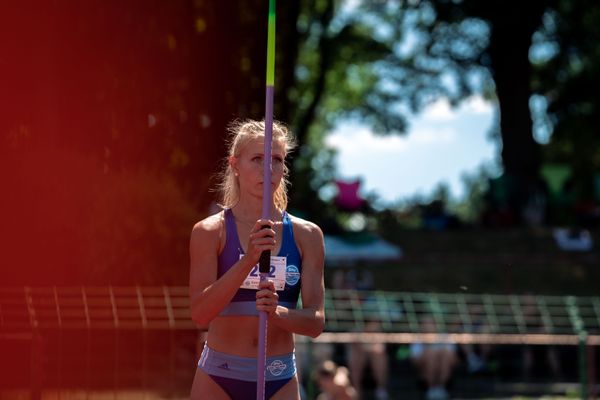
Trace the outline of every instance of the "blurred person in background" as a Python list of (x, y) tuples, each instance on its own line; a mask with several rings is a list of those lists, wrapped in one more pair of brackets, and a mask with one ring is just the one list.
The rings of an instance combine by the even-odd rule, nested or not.
[[(366, 366), (370, 366), (375, 383), (375, 399), (380, 400), (385, 400), (389, 399), (387, 388), (389, 364), (385, 343), (372, 343), (356, 342), (347, 344), (346, 350), (351, 380), (359, 395), (363, 396), (363, 379)], [(361, 307), (365, 310), (365, 324), (354, 331), (381, 333), (381, 316), (377, 301), (372, 295), (362, 294), (374, 290), (374, 279), (372, 274), (368, 269), (362, 268), (349, 269), (345, 274), (341, 271), (334, 279), (334, 286), (345, 289), (358, 291), (362, 302)]]
[[(467, 368), (470, 373), (477, 373), (485, 370), (488, 365), (493, 348), (493, 346), (489, 344), (464, 343), (459, 346), (464, 355), (467, 364)], [(487, 324), (482, 305), (470, 305), (469, 307), (470, 323), (464, 325), (463, 332), (474, 334), (485, 334), (491, 332), (490, 326)]]
[[(420, 378), (426, 384), (426, 400), (444, 400), (450, 398), (447, 387), (451, 377), (452, 373), (458, 362), (457, 349), (457, 345), (449, 340), (444, 340), (444, 335), (440, 334), (440, 341), (435, 343), (412, 343), (410, 347), (410, 358), (418, 373)], [(422, 331), (426, 333), (436, 333), (438, 330), (435, 321), (432, 316), (425, 316), (422, 321), (423, 326)]]
[(326, 360), (320, 364), (319, 368), (315, 372), (315, 381), (322, 392), (317, 396), (317, 400), (358, 400), (359, 396), (357, 391), (352, 385), (350, 381), (348, 368), (341, 366), (339, 366), (331, 360)]
[[(355, 342), (348, 345), (348, 357), (352, 381), (361, 396), (363, 393), (362, 383), (366, 366), (370, 365), (374, 380), (376, 385), (375, 392), (375, 398), (378, 400), (385, 400), (389, 399), (387, 391), (388, 372), (389, 368), (385, 343), (374, 343)], [(363, 331), (376, 333), (381, 332), (381, 322), (377, 320), (371, 320), (366, 323)]]
[[(522, 374), (525, 381), (531, 380), (534, 366), (537, 361), (542, 361), (537, 358), (544, 355), (546, 364), (550, 369), (553, 380), (558, 381), (562, 378), (562, 372), (557, 350), (553, 345), (541, 346), (524, 345), (522, 354), (523, 368)], [(534, 295), (528, 292), (523, 298), (522, 303), (522, 307), (523, 317), (528, 333), (539, 334), (546, 334), (550, 333), (546, 327), (543, 320)]]

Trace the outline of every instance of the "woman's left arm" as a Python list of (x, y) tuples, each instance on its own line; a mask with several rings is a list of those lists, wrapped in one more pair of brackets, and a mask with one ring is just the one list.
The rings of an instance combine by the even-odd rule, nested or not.
[(269, 322), (274, 324), (281, 328), (294, 333), (317, 338), (323, 330), (325, 323), (324, 300), (324, 240), (322, 231), (318, 226), (307, 221), (298, 221), (298, 229), (294, 231), (298, 245), (302, 254), (301, 292), (302, 300), (302, 309), (291, 309), (278, 305), (275, 310), (271, 312)]

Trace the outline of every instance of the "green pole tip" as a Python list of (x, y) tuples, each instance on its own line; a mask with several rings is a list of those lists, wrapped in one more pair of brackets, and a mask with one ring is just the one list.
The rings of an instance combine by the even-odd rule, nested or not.
[(275, 4), (275, 0), (269, 0), (269, 14), (271, 15), (275, 15), (276, 9)]

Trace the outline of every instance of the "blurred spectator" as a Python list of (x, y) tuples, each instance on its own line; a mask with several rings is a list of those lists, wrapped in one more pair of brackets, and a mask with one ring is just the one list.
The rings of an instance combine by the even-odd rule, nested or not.
[[(388, 360), (385, 343), (350, 343), (347, 347), (348, 362), (350, 369), (351, 380), (360, 396), (362, 395), (362, 386), (365, 368), (369, 365), (376, 385), (375, 392), (375, 398), (378, 400), (385, 400), (389, 398), (387, 391), (388, 369)], [(335, 277), (335, 284), (342, 288), (349, 289), (354, 289), (360, 291), (368, 291), (374, 289), (374, 280), (371, 272), (366, 269), (353, 269), (348, 271), (345, 275)], [(380, 316), (377, 310), (375, 299), (365, 299), (362, 305), (363, 309), (373, 309), (366, 316), (366, 322), (364, 328), (360, 331), (369, 332), (381, 332), (381, 326)], [(366, 303), (372, 300), (373, 307), (367, 307)]]
[[(348, 349), (349, 363), (352, 381), (356, 387), (359, 394), (362, 395), (362, 385), (365, 367), (369, 364), (376, 384), (375, 395), (376, 400), (385, 400), (389, 398), (387, 391), (388, 369), (388, 360), (385, 343), (350, 343)], [(381, 332), (381, 323), (378, 321), (369, 321), (365, 326), (364, 332)]]
[(585, 228), (592, 229), (599, 226), (600, 220), (600, 201), (592, 198), (581, 198), (574, 204), (575, 222), (576, 225)]
[(553, 235), (558, 247), (562, 250), (567, 251), (590, 251), (593, 246), (592, 238), (589, 230), (572, 228), (571, 229), (563, 228), (555, 228), (553, 231)]
[(336, 365), (331, 359), (321, 363), (315, 374), (315, 379), (319, 387), (322, 392), (317, 396), (317, 400), (358, 400), (359, 398), (358, 393), (351, 384), (347, 368)]
[[(334, 354), (336, 350), (335, 346), (330, 343), (309, 343), (308, 341), (295, 339), (295, 352), (298, 377), (301, 387), (301, 393), (304, 393), (310, 389), (308, 386), (312, 383), (309, 381), (310, 373), (314, 366), (323, 364), (325, 361), (335, 359)], [(354, 288), (353, 283), (347, 277), (349, 271), (345, 268), (340, 267), (335, 270), (331, 279), (331, 283), (327, 287), (332, 289), (341, 290), (348, 290)], [(303, 385), (307, 385), (306, 389)]]
[(301, 394), (310, 389), (303, 386), (311, 383), (304, 379), (305, 377), (309, 380), (311, 370), (317, 365), (321, 365), (326, 361), (332, 359), (334, 354), (334, 346), (330, 343), (309, 343), (309, 341), (295, 339), (295, 349), (296, 363), (298, 378), (301, 388)]
[[(465, 357), (467, 364), (467, 368), (470, 373), (476, 373), (484, 370), (487, 366), (493, 347), (489, 344), (469, 344), (461, 344), (460, 347)], [(490, 327), (486, 322), (483, 307), (482, 305), (471, 305), (469, 308), (469, 315), (471, 320), (470, 324), (465, 325), (463, 329), (464, 333), (481, 334), (490, 333)]]
[(443, 231), (449, 229), (455, 229), (461, 227), (461, 222), (457, 216), (448, 212), (444, 203), (440, 200), (435, 200), (429, 204), (422, 207), (422, 218), (423, 228), (434, 231)]
[(547, 200), (547, 195), (542, 181), (537, 185), (532, 185), (526, 194), (526, 199), (521, 211), (521, 216), (524, 223), (528, 226), (534, 228), (538, 228), (542, 226), (546, 220)]
[[(417, 370), (420, 378), (423, 380), (427, 388), (426, 395), (426, 400), (437, 400), (450, 399), (447, 386), (453, 371), (458, 361), (456, 344), (445, 339), (445, 335), (440, 335), (440, 341), (436, 343), (413, 343), (410, 347), (410, 358)], [(423, 327), (422, 331), (428, 333), (435, 333), (437, 330), (435, 322), (431, 316), (425, 316), (422, 321)]]
[(351, 289), (368, 291), (369, 290), (374, 290), (374, 281), (373, 274), (368, 269), (358, 268), (356, 269), (351, 269), (347, 272), (344, 286)]
[[(535, 296), (531, 294), (527, 294), (523, 297), (522, 304), (522, 309), (523, 317), (528, 333), (540, 334), (545, 333), (550, 333), (546, 327), (541, 316), (536, 300)], [(557, 351), (554, 346), (548, 345), (546, 346), (535, 346), (535, 348), (545, 354), (545, 364), (549, 366), (552, 377), (556, 381), (560, 380), (562, 375), (561, 368)], [(523, 347), (523, 379), (527, 381), (531, 379), (533, 369), (536, 359), (535, 355), (541, 354), (534, 350), (534, 346), (528, 345)]]
[(482, 214), (482, 222), (484, 226), (493, 228), (514, 226), (517, 222), (514, 210), (513, 201), (510, 196), (514, 184), (513, 180), (508, 175), (504, 174), (496, 178), (489, 179), (489, 188), (485, 197), (485, 208)]

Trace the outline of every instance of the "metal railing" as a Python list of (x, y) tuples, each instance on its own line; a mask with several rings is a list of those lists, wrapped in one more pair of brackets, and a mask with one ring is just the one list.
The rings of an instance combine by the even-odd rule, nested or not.
[[(326, 295), (327, 334), (317, 341), (381, 341), (403, 343), (436, 341), (440, 333), (458, 343), (537, 344), (578, 344), (583, 336), (589, 345), (600, 345), (600, 297), (551, 296), (529, 295), (498, 295), (484, 294), (395, 292), (342, 290), (327, 290)], [(374, 325), (378, 328), (377, 334), (364, 330), (372, 330)]]
[(28, 332), (33, 330), (70, 329), (193, 329), (194, 325), (190, 319), (188, 293), (188, 287), (171, 287), (167, 286), (157, 287), (46, 287), (4, 288), (0, 289), (0, 327), (2, 334)]
[[(550, 345), (557, 344), (579, 346), (581, 395), (587, 395), (587, 388), (594, 375), (593, 364), (587, 365), (587, 357), (600, 342), (600, 297), (471, 294), (458, 292), (454, 294), (341, 290), (327, 289), (325, 301), (327, 322), (325, 331), (316, 339), (298, 338), (303, 341), (334, 343), (370, 342), (403, 343), (450, 341), (457, 343), (480, 343)], [(40, 371), (40, 365), (48, 364), (49, 353), (42, 351), (42, 344), (53, 340), (61, 346), (70, 346), (62, 340), (69, 331), (84, 338), (85, 350), (80, 356), (86, 359), (85, 368), (90, 368), (94, 356), (95, 332), (114, 335), (115, 369), (113, 383), (116, 391), (119, 380), (119, 362), (123, 357), (123, 350), (119, 350), (119, 332), (142, 332), (142, 372), (147, 373), (148, 332), (169, 332), (170, 342), (169, 364), (173, 365), (173, 332), (182, 331), (193, 333), (198, 330), (190, 318), (188, 286), (131, 287), (44, 287), (0, 288), (0, 340), (30, 342), (31, 375), (29, 380), (34, 398), (39, 398), (40, 389), (46, 385)], [(152, 379), (143, 376), (143, 386)], [(168, 373), (175, 374), (175, 368), (171, 367)], [(56, 368), (61, 369), (59, 356)]]

